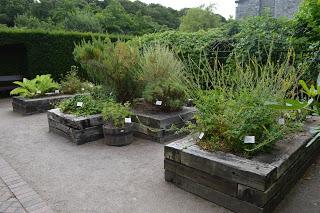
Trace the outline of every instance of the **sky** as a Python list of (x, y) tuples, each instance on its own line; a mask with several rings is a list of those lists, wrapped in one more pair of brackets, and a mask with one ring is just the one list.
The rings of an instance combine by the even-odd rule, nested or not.
[(214, 3), (216, 6), (216, 13), (217, 13), (224, 16), (224, 17), (229, 18), (229, 16), (235, 16), (235, 0), (139, 0), (146, 3), (156, 3), (169, 7), (179, 10), (183, 8), (188, 8), (197, 7), (203, 5), (203, 4), (208, 5)]

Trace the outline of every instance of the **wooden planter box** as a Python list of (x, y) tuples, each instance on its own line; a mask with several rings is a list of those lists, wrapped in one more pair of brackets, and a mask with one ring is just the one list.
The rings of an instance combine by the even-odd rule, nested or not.
[(33, 98), (13, 97), (12, 100), (13, 111), (16, 112), (26, 115), (30, 115), (32, 114), (45, 112), (50, 109), (54, 108), (57, 103), (64, 99), (73, 97), (75, 95), (59, 95), (55, 96), (49, 96), (47, 97)]
[(238, 213), (261, 213), (272, 212), (273, 210), (304, 173), (320, 150), (320, 142), (318, 138), (308, 130), (320, 123), (318, 117), (312, 121), (308, 121), (305, 126), (305, 131), (293, 135), (289, 138), (278, 142), (271, 153), (258, 155), (252, 159), (248, 159), (221, 152), (216, 152), (212, 153), (202, 150), (195, 144), (195, 140), (189, 137), (183, 139), (165, 146), (165, 179), (183, 189), (224, 207)]
[(103, 120), (101, 115), (95, 115), (84, 117), (78, 117), (74, 115), (70, 115), (62, 113), (59, 109), (53, 109), (49, 110), (47, 114), (48, 118), (49, 130), (53, 132), (63, 136), (69, 139), (78, 145), (81, 145), (88, 142), (95, 141), (104, 137), (103, 132)]
[(174, 125), (177, 127), (183, 127), (187, 121), (191, 121), (196, 111), (196, 109), (192, 107), (184, 107), (181, 111), (169, 113), (161, 112), (157, 112), (153, 113), (149, 112), (134, 111), (135, 118), (133, 118), (134, 124), (134, 134), (135, 136), (161, 143), (167, 142), (185, 136), (185, 134), (176, 134), (176, 131), (171, 129), (172, 125)]

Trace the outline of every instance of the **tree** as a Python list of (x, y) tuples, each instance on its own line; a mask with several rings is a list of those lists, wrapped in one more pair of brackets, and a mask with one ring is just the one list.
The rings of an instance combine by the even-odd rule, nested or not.
[(98, 19), (93, 13), (83, 11), (79, 11), (67, 17), (64, 22), (64, 28), (67, 30), (85, 32), (102, 32), (102, 27)]
[(99, 13), (98, 12), (97, 16), (104, 30), (105, 31), (109, 33), (129, 34), (132, 30), (131, 27), (133, 24), (133, 22), (130, 16), (125, 10), (121, 4), (116, 0), (111, 0), (109, 5), (103, 10)]
[(226, 20), (219, 15), (213, 13), (213, 7), (211, 4), (211, 6), (204, 8), (203, 6), (198, 8), (194, 8), (187, 10), (186, 15), (185, 15), (181, 18), (181, 22), (180, 27), (179, 26), (180, 31), (189, 32), (195, 32), (200, 30), (204, 30), (212, 28), (216, 28), (222, 25), (222, 23)]
[(14, 20), (17, 15), (20, 15), (26, 13), (34, 2), (33, 0), (0, 0), (0, 24), (5, 24), (9, 26), (13, 26), (14, 24)]

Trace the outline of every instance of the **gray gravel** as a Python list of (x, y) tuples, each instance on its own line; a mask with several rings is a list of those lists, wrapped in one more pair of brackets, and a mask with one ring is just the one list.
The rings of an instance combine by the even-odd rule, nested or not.
[[(40, 114), (29, 116), (22, 116), (12, 112), (10, 99), (1, 99), (0, 104), (0, 154), (30, 185), (49, 205), (55, 212), (72, 212), (79, 213), (83, 212), (114, 213), (142, 213), (146, 212), (159, 213), (171, 212), (180, 213), (203, 213), (207, 212), (214, 213), (230, 212), (225, 209), (184, 191), (164, 181), (163, 158), (163, 145), (143, 140), (137, 140), (130, 146), (118, 148), (104, 145), (102, 140), (80, 146), (74, 145), (64, 138), (48, 132), (48, 128), (46, 114)], [(320, 156), (315, 164), (311, 167), (305, 176), (280, 205), (277, 212), (293, 213), (297, 212), (320, 213)]]

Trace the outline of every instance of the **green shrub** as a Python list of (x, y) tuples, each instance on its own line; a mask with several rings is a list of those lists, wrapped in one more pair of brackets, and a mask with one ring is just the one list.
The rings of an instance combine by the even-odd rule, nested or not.
[[(130, 36), (124, 36), (86, 33), (70, 32), (56, 31), (30, 30), (6, 28), (0, 28), (0, 48), (6, 45), (8, 47), (15, 45), (21, 46), (23, 48), (15, 49), (12, 47), (15, 52), (15, 56), (13, 56), (11, 60), (6, 59), (7, 52), (0, 52), (0, 65), (2, 68), (0, 71), (0, 75), (22, 74), (25, 78), (34, 78), (37, 74), (41, 75), (42, 74), (50, 73), (54, 79), (58, 80), (61, 76), (66, 74), (71, 66), (76, 64), (73, 58), (74, 43), (78, 43), (82, 40), (90, 40), (94, 37), (109, 38), (114, 42), (119, 39), (126, 40), (130, 39)], [(85, 77), (83, 70), (79, 70), (79, 75)], [(18, 61), (16, 55), (22, 55)], [(17, 66), (17, 64), (21, 64), (21, 66)]]
[[(279, 111), (272, 110), (263, 103), (269, 99), (271, 94), (268, 94), (263, 91), (255, 90), (243, 90), (237, 93), (233, 93), (217, 90), (213, 90), (199, 95), (199, 97), (196, 101), (198, 112), (195, 117), (197, 122), (197, 128), (201, 129), (201, 132), (205, 133), (204, 138), (198, 143), (201, 147), (209, 151), (218, 150), (244, 155), (249, 153), (248, 151), (256, 146), (265, 145), (258, 151), (270, 149), (277, 140), (283, 137), (283, 133), (281, 127), (277, 122), (281, 115)], [(243, 143), (245, 136), (255, 136), (256, 141), (255, 145)]]
[(111, 90), (103, 86), (99, 85), (95, 85), (94, 87), (90, 88), (90, 90), (89, 90), (92, 97), (96, 100), (106, 101), (109, 100), (113, 100), (116, 98), (114, 97), (112, 92), (109, 91)]
[(74, 66), (72, 66), (70, 71), (67, 74), (67, 75), (62, 78), (61, 83), (61, 91), (66, 94), (72, 94), (85, 92), (89, 92), (93, 89), (94, 85), (91, 83), (87, 81), (82, 81), (78, 75), (78, 67)]
[(154, 47), (150, 47), (144, 50), (143, 57), (141, 63), (141, 70), (140, 79), (145, 83), (145, 88), (143, 93), (143, 97), (148, 103), (154, 104), (158, 101), (162, 101), (161, 108), (165, 110), (171, 111), (180, 110), (186, 102), (186, 88), (182, 82), (180, 77), (183, 73), (184, 69), (184, 65), (175, 55), (169, 48), (158, 45)]
[(106, 102), (103, 108), (102, 115), (104, 120), (112, 125), (116, 127), (121, 128), (125, 127), (125, 118), (129, 118), (132, 116), (132, 112), (130, 110), (130, 104), (128, 103), (123, 104), (111, 102), (109, 101), (110, 102)]
[(92, 13), (87, 12), (83, 12), (79, 11), (67, 17), (64, 22), (64, 29), (73, 31), (86, 32), (94, 32), (99, 33), (103, 32), (102, 27), (99, 22), (99, 19)]
[(86, 71), (91, 80), (97, 84), (103, 85), (107, 88), (111, 88), (114, 92), (118, 101), (123, 103), (132, 100), (139, 95), (139, 86), (136, 74), (139, 69), (139, 59), (140, 55), (137, 48), (124, 42), (117, 42), (114, 44), (108, 39), (104, 40), (100, 39), (94, 39), (91, 41), (82, 41), (81, 44), (77, 45), (74, 51), (75, 60), (81, 64), (81, 65)]
[(42, 96), (46, 93), (48, 93), (54, 91), (54, 90), (59, 89), (60, 85), (57, 83), (53, 81), (50, 74), (46, 75), (40, 75), (42, 76), (37, 75), (35, 79), (29, 80), (25, 78), (24, 78), (22, 82), (16, 81), (14, 83), (20, 86), (9, 93), (12, 95), (21, 95), (19, 96), (30, 98), (38, 96)]
[[(198, 143), (202, 148), (211, 151), (221, 150), (247, 156), (270, 150), (275, 142), (284, 136), (290, 127), (296, 127), (300, 125), (287, 124), (287, 126), (282, 126), (278, 124), (278, 119), (282, 117), (286, 112), (272, 109), (265, 104), (269, 101), (275, 101), (282, 100), (287, 97), (294, 97), (296, 89), (295, 83), (306, 68), (302, 65), (296, 69), (292, 65), (292, 55), (289, 53), (285, 62), (279, 64), (275, 64), (269, 61), (264, 65), (260, 65), (256, 59), (250, 59), (251, 63), (245, 65), (237, 62), (235, 67), (220, 67), (203, 65), (192, 75), (188, 77), (189, 93), (193, 95), (197, 108), (197, 112), (195, 117), (197, 125), (190, 124), (190, 130), (197, 132), (204, 133), (204, 137)], [(244, 141), (245, 136), (255, 136), (256, 140), (256, 144), (245, 144)], [(199, 85), (197, 79), (206, 79), (206, 84)], [(287, 122), (299, 122), (295, 120)]]
[[(92, 96), (88, 95), (76, 95), (75, 97), (68, 99), (66, 99), (59, 103), (57, 106), (63, 113), (76, 115), (77, 116), (85, 116), (99, 114), (102, 112), (103, 104), (103, 102), (99, 100), (95, 100)], [(78, 103), (82, 103), (82, 106), (78, 106)]]
[(186, 87), (185, 87), (180, 83), (168, 80), (164, 81), (157, 81), (153, 83), (147, 84), (143, 93), (143, 96), (145, 100), (149, 103), (155, 104), (158, 101), (162, 101), (162, 105), (160, 106), (159, 106), (162, 110), (167, 111), (177, 111), (179, 110), (185, 105), (186, 101)]

